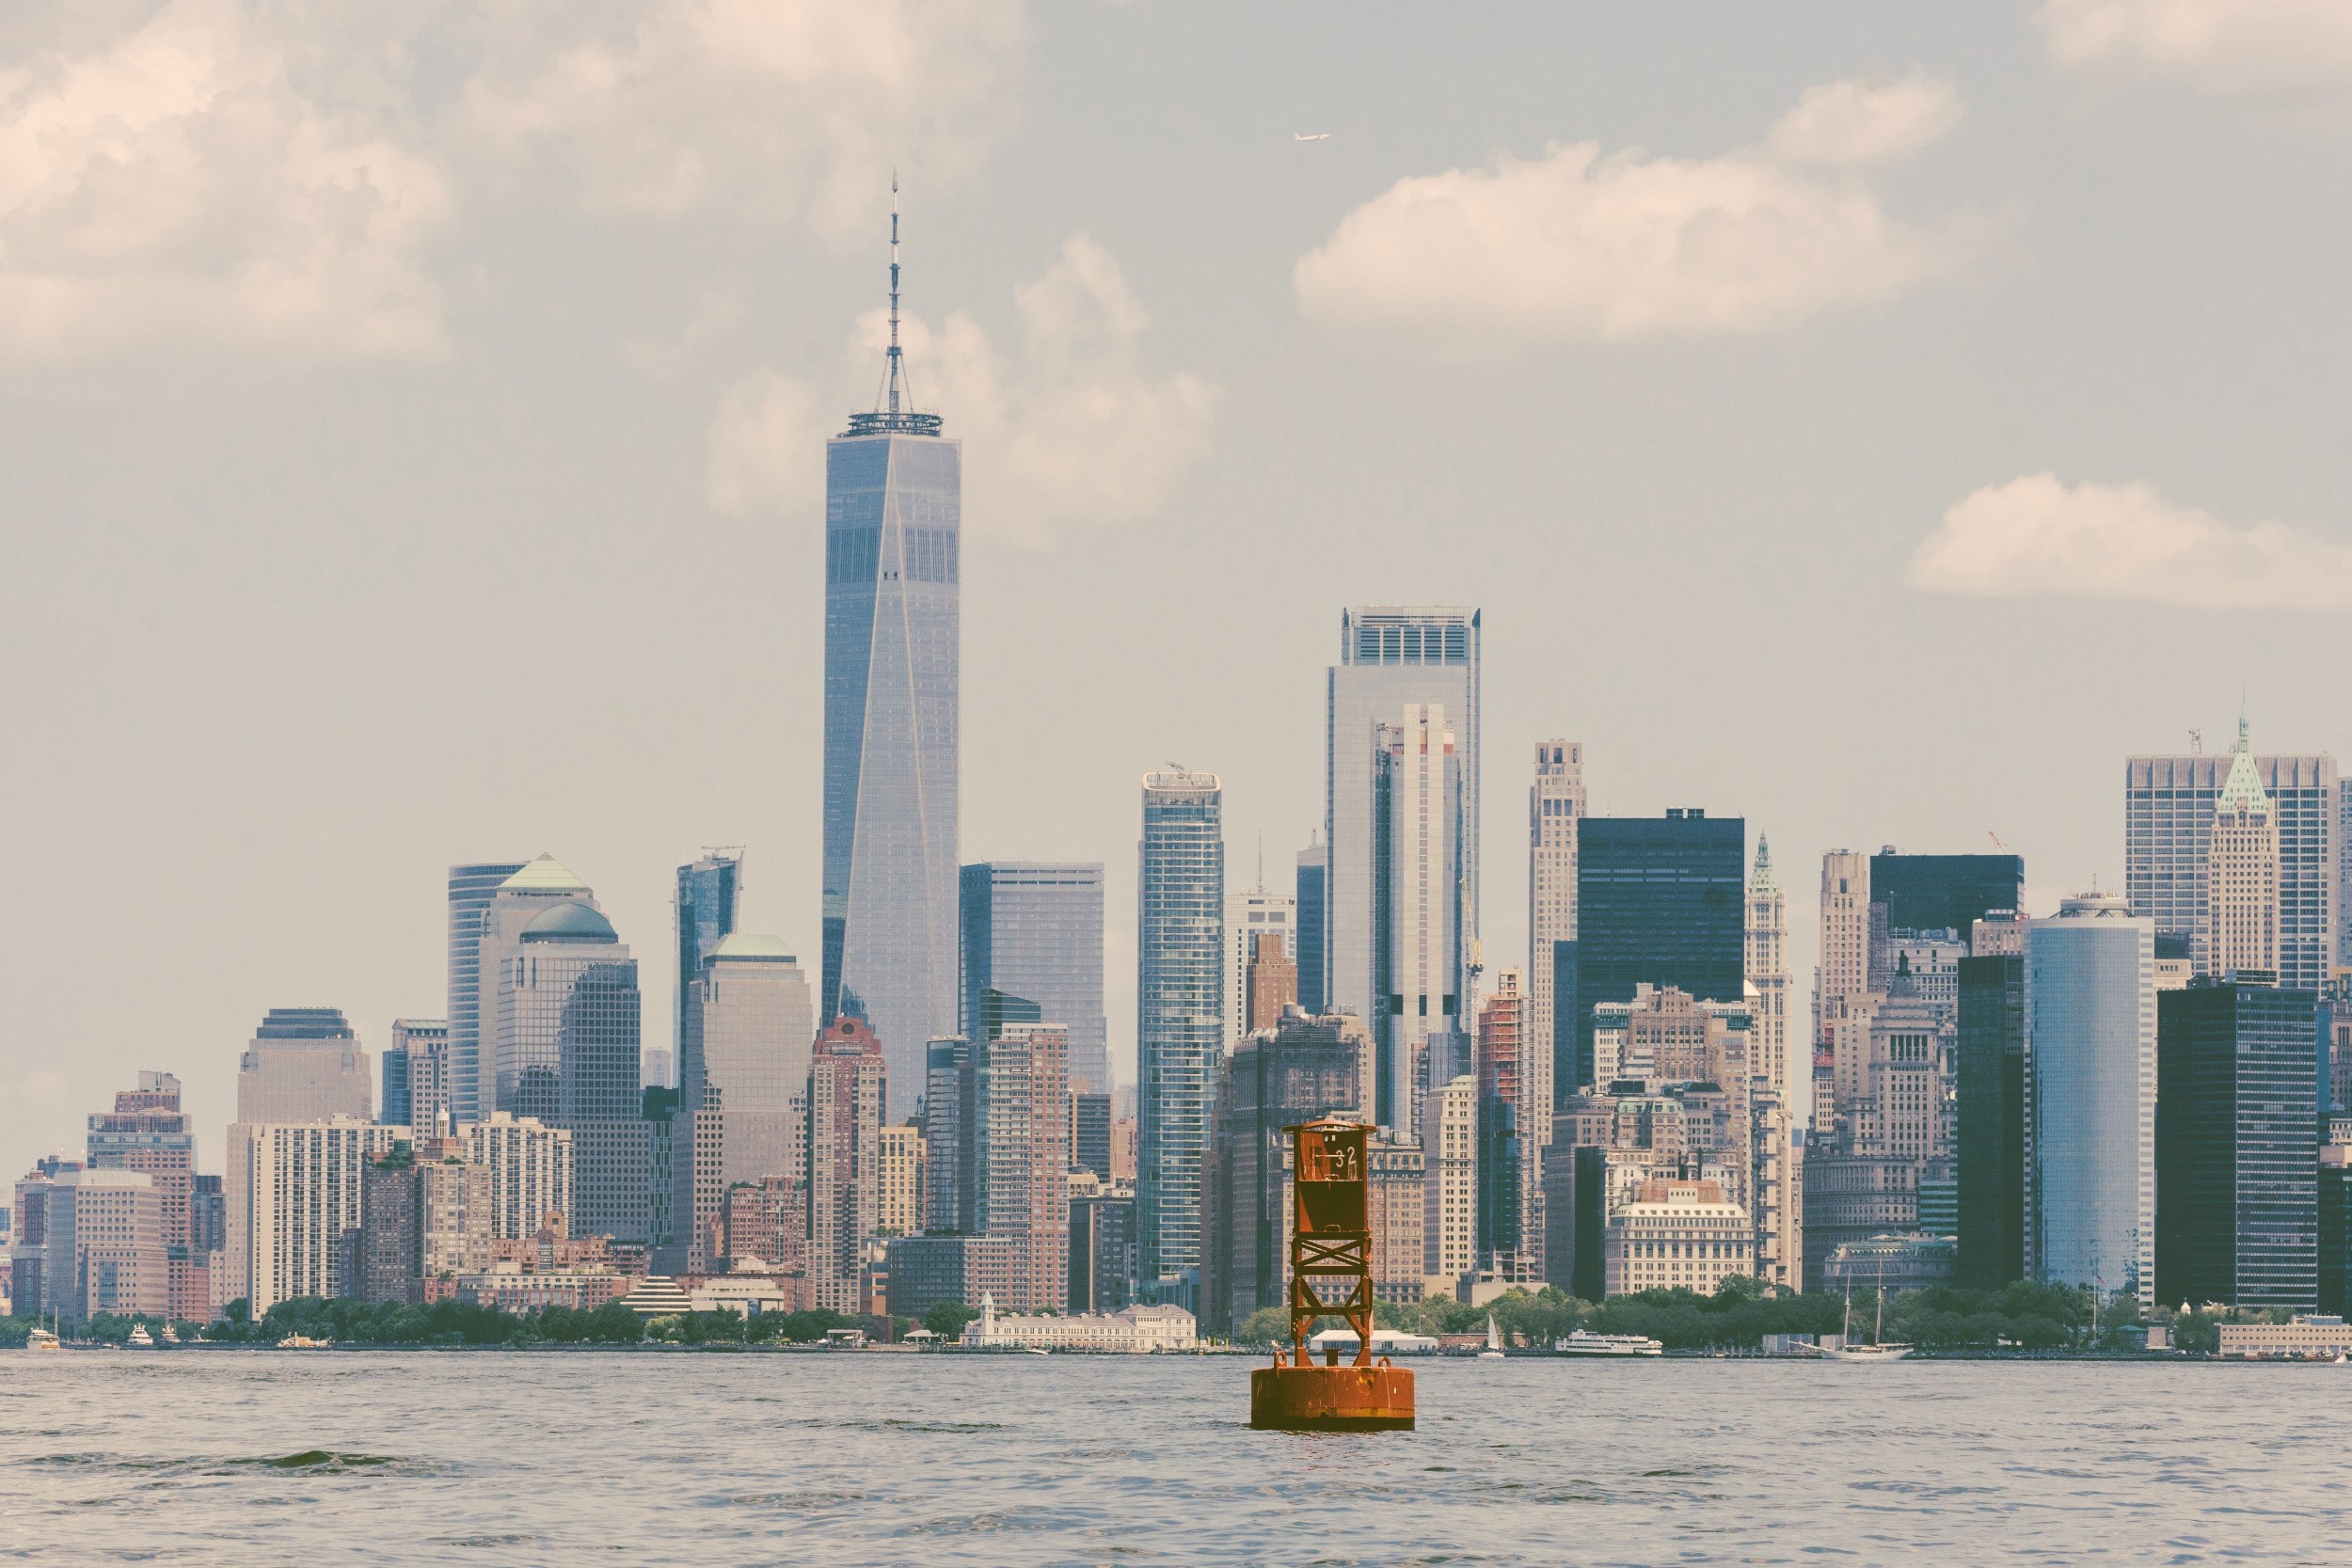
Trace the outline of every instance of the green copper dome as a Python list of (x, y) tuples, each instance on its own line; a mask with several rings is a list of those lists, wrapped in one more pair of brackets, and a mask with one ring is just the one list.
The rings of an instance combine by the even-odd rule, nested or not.
[(603, 915), (584, 903), (567, 901), (556, 905), (535, 917), (523, 929), (520, 940), (524, 942), (617, 942), (616, 932)]

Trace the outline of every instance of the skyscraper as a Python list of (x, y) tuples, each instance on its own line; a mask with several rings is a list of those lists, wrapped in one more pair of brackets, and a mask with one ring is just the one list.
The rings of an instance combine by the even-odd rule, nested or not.
[(441, 1135), (442, 1118), (452, 1112), (452, 1067), (449, 1024), (442, 1020), (398, 1019), (392, 1024), (393, 1044), (405, 1057), (405, 1120), (414, 1139)]
[(808, 1158), (806, 1276), (814, 1306), (845, 1312), (862, 1310), (859, 1299), (866, 1241), (874, 1234), (880, 1211), (880, 1143), (886, 1089), (886, 1060), (871, 1030), (852, 1016), (828, 1022), (812, 1048), (804, 1097)]
[(1441, 704), (1406, 704), (1395, 721), (1376, 724), (1374, 781), (1374, 1035), (1379, 1052), (1377, 1121), (1410, 1132), (1419, 1093), (1468, 1069), (1467, 963), (1470, 948), (1465, 935), (1462, 774), (1455, 736)]
[(100, 1314), (157, 1316), (170, 1309), (167, 1250), (161, 1240), (162, 1205), (153, 1179), (144, 1172), (122, 1168), (87, 1168), (57, 1172), (48, 1192), (44, 1218), (42, 1277), (45, 1283), (45, 1307), (66, 1323), (81, 1323)]
[(172, 1316), (201, 1321), (210, 1316), (205, 1251), (194, 1246), (192, 1234), (195, 1139), (188, 1117), (182, 1110), (179, 1079), (167, 1072), (141, 1071), (135, 1089), (116, 1094), (113, 1110), (87, 1117), (87, 1168), (144, 1172), (152, 1181), (157, 1211), (158, 1244), (164, 1249), (167, 1299)]
[[(466, 1023), (473, 1081), (470, 1094), (463, 1087), (469, 1066), (462, 1056), (459, 1020), (452, 1018), (453, 1101), (460, 1107), (459, 1120), (485, 1119), (494, 1111), (514, 1109), (500, 1095), (519, 1086), (519, 1075), (502, 1086), (499, 1055), (499, 1000), (501, 983), (512, 983), (525, 958), (521, 940), (524, 931), (555, 906), (575, 903), (593, 914), (597, 905), (588, 886), (553, 858), (544, 854), (521, 866), (492, 889), (474, 918), (471, 945), (476, 974), (473, 994), (466, 1000), (470, 1015)], [(519, 1072), (519, 1058), (511, 1065)]]
[(1529, 953), (1525, 977), (1526, 1002), (1522, 1076), (1527, 1090), (1521, 1108), (1521, 1146), (1534, 1151), (1547, 1147), (1561, 1075), (1555, 1031), (1555, 949), (1558, 943), (1574, 942), (1577, 934), (1577, 823), (1586, 813), (1581, 743), (1558, 738), (1537, 742), (1534, 780), (1529, 794)]
[(2024, 873), (2023, 857), (2009, 853), (1940, 855), (1901, 853), (1890, 847), (1868, 859), (1867, 889), (1869, 902), (1885, 906), (1889, 931), (1951, 930), (1964, 942), (1974, 922), (1994, 911), (2016, 910), (2021, 900)]
[(1746, 891), (1745, 979), (1754, 990), (1755, 1044), (1749, 1070), (1766, 1079), (1790, 1117), (1798, 1117), (1797, 1076), (1790, 1073), (1787, 1006), (1788, 985), (1785, 896), (1773, 875), (1767, 840), (1760, 832)]
[[(2217, 974), (2211, 953), (2208, 865), (2217, 804), (2236, 757), (2194, 753), (2130, 757), (2125, 772), (2126, 895), (2132, 911), (2151, 917), (2158, 935), (2187, 938), (2194, 973)], [(2270, 801), (2279, 846), (2278, 915), (2279, 983), (2286, 988), (2317, 990), (2327, 986), (2340, 938), (2341, 848), (2337, 763), (2331, 754), (2253, 757), (2254, 775)]]
[(1328, 855), (1318, 833), (1313, 833), (1309, 847), (1297, 854), (1295, 873), (1295, 924), (1299, 998), (1301, 1009), (1314, 1016), (1327, 1011), (1328, 981), (1327, 958)]
[(257, 1321), (279, 1301), (304, 1296), (336, 1296), (345, 1293), (342, 1272), (343, 1233), (359, 1228), (362, 1216), (362, 1170), (405, 1139), (405, 1129), (347, 1117), (297, 1122), (237, 1123), (229, 1129), (226, 1181), (226, 1282), (215, 1288), (224, 1300), (246, 1299)]
[(686, 1035), (689, 990), (723, 940), (736, 929), (742, 878), (743, 851), (739, 847), (707, 848), (698, 860), (677, 867), (674, 914), (677, 963), (675, 986), (673, 1048), (682, 1055)]
[(1461, 818), (1452, 831), (1464, 857), (1460, 865), (1461, 949), (1468, 952), (1478, 937), (1480, 788), (1480, 614), (1474, 609), (1353, 607), (1342, 614), (1340, 662), (1327, 672), (1326, 847), (1324, 971), (1327, 986), (1316, 1001), (1324, 1010), (1352, 1012), (1371, 1024), (1389, 997), (1375, 966), (1379, 818), (1375, 796), (1380, 725), (1395, 725), (1408, 705), (1438, 705), (1454, 733)]
[(2280, 837), (2278, 819), (2253, 763), (2246, 721), (2241, 716), (2239, 739), (2222, 789), (2216, 802), (2207, 860), (2205, 949), (2211, 974), (2222, 978), (2247, 973), (2249, 978), (2274, 979), (2279, 967)]
[(1069, 1227), (1068, 1032), (1053, 1022), (1009, 1024), (995, 1039), (975, 1042), (967, 1129), (973, 1148), (975, 1232), (1012, 1241), (1013, 1280), (1009, 1305), (1019, 1310), (1059, 1309), (1067, 1300)]
[(1576, 1034), (1576, 1090), (1593, 1086), (1592, 1010), (1597, 1004), (1631, 1002), (1639, 986), (1677, 987), (1695, 999), (1738, 1005), (1745, 996), (1745, 914), (1744, 819), (1708, 816), (1701, 810), (1670, 809), (1662, 818), (1584, 817), (1579, 824), (1579, 908), (1574, 957), (1577, 1017), (1564, 1021)]
[(2317, 1292), (2317, 1082), (2312, 1061), (2314, 998), (2311, 992), (2280, 990), (2266, 984), (2210, 983), (2159, 993), (2155, 1145), (2156, 1204), (2155, 1291), (2158, 1301), (2223, 1302), (2245, 1307), (2314, 1309)]
[(2025, 1040), (2025, 967), (2019, 921), (1976, 921), (1969, 956), (1959, 962), (1955, 1074), (1958, 1119), (1956, 1159), (1959, 1213), (1957, 1281), (1973, 1289), (1994, 1289), (2028, 1276), (2032, 1269), (2026, 1249), (2026, 1180), (2031, 1162), (2029, 1099), (2030, 1076)]
[(2133, 915), (2121, 897), (2087, 895), (2063, 900), (2058, 916), (2029, 922), (2025, 938), (2026, 1050), (2031, 1065), (2034, 1171), (2028, 1202), (2033, 1232), (2030, 1244), (2038, 1276), (2047, 1282), (2134, 1292), (2147, 1307), (2154, 1301), (2156, 1033), (2153, 921)]
[(1063, 1024), (1069, 1032), (1069, 1070), (1072, 1081), (1102, 1093), (1110, 1089), (1104, 974), (1104, 868), (1100, 863), (1056, 863), (996, 861), (961, 867), (961, 1032), (975, 1041), (987, 1038), (986, 992), (992, 990), (1036, 1004), (1040, 1019)]
[(1138, 1152), (1137, 1193), (1139, 1289), (1152, 1300), (1177, 1299), (1196, 1290), (1200, 1255), (1201, 1183), (1214, 1074), (1223, 1042), (1224, 879), (1220, 780), (1213, 773), (1176, 770), (1149, 773), (1143, 781), (1137, 950)]
[(371, 1118), (373, 1096), (368, 1057), (341, 1010), (333, 1008), (272, 1008), (240, 1061), (237, 1120), (249, 1123), (323, 1121), (337, 1117)]
[(911, 1113), (924, 1077), (926, 1042), (953, 1034), (957, 1024), (961, 443), (942, 436), (939, 415), (914, 411), (906, 394), (898, 332), (898, 269), (894, 202), (885, 407), (850, 416), (847, 432), (828, 443), (824, 728), (823, 905), (820, 1020), (848, 1013), (866, 1020), (882, 1043), (897, 1120)]
[(1478, 1093), (1478, 1186), (1477, 1249), (1482, 1264), (1498, 1254), (1540, 1253), (1540, 1231), (1530, 1234), (1526, 1219), (1535, 1208), (1530, 1146), (1519, 1117), (1528, 1095), (1524, 1029), (1525, 1000), (1517, 970), (1505, 970), (1498, 978), (1495, 994), (1483, 1000), (1478, 1011), (1473, 1072)]
[(1262, 886), (1228, 894), (1225, 920), (1225, 994), (1223, 1007), (1228, 1049), (1252, 1028), (1273, 1028), (1279, 1011), (1255, 1022), (1251, 1018), (1249, 974), (1258, 955), (1258, 938), (1269, 934), (1279, 938), (1284, 955), (1295, 958), (1297, 907), (1295, 895), (1268, 891)]
[[(1868, 991), (1870, 861), (1859, 851), (1834, 848), (1823, 855), (1820, 907), (1820, 934), (1814, 1005), (1814, 1050), (1832, 1050), (1836, 1027), (1850, 1003), (1867, 997)], [(1823, 1107), (1814, 1107), (1815, 1125), (1826, 1125)]]
[(729, 1188), (772, 1177), (802, 1180), (803, 1161), (800, 1144), (814, 1025), (809, 986), (791, 948), (779, 938), (738, 932), (724, 937), (704, 961), (701, 975), (690, 986), (679, 1085), (686, 1117), (674, 1125), (691, 1129), (691, 1157), (675, 1157), (672, 1204), (692, 1264), (706, 1261), (709, 1228)]
[(543, 909), (515, 935), (514, 955), (485, 982), (484, 1033), (497, 1073), (495, 1106), (500, 1109), (554, 1123), (564, 1103), (576, 1096), (564, 1078), (567, 1066), (595, 1076), (596, 1083), (577, 1085), (580, 1103), (615, 1104), (618, 1082), (626, 1076), (628, 1115), (637, 1109), (640, 1022), (635, 962), (602, 912), (582, 902), (558, 901)]
[(495, 1077), (483, 1071), (480, 1054), (480, 983), (479, 948), (488, 907), (500, 887), (527, 863), (506, 862), (453, 865), (448, 876), (449, 931), (447, 1020), (450, 1031), (450, 1089), (452, 1113), (457, 1121), (476, 1120), (491, 1107), (482, 1103), (482, 1085)]

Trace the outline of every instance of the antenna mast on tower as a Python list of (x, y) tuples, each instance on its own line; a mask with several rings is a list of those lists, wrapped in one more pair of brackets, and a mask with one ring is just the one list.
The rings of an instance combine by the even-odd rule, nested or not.
[(904, 370), (904, 357), (900, 339), (900, 284), (898, 182), (894, 169), (891, 183), (889, 277), (889, 323), (884, 395), (879, 407), (869, 413), (851, 413), (847, 435), (853, 436), (890, 434), (904, 434), (936, 436), (942, 433), (942, 420), (940, 415), (916, 411)]

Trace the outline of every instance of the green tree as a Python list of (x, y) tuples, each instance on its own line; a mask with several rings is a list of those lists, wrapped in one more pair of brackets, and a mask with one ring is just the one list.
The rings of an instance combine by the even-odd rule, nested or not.
[(977, 1311), (960, 1300), (937, 1302), (923, 1316), (923, 1327), (943, 1338), (952, 1340), (960, 1338), (966, 1324), (979, 1316)]

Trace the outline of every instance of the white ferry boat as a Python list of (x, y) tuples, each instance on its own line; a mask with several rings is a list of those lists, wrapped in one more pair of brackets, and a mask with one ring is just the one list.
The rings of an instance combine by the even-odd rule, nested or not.
[(33, 1351), (58, 1351), (62, 1349), (62, 1343), (58, 1335), (44, 1327), (35, 1326), (28, 1332), (27, 1348)]
[(1616, 1334), (1597, 1334), (1578, 1329), (1568, 1336), (1555, 1339), (1552, 1348), (1556, 1354), (1584, 1356), (1660, 1356), (1662, 1353), (1662, 1341), (1645, 1336)]
[(278, 1342), (277, 1349), (317, 1349), (331, 1348), (332, 1339), (307, 1337), (296, 1333), (286, 1336)]

